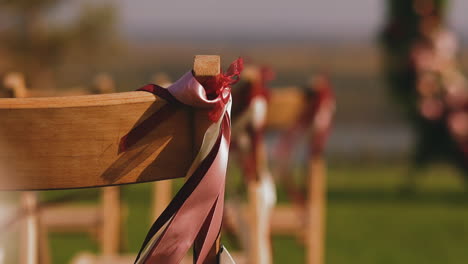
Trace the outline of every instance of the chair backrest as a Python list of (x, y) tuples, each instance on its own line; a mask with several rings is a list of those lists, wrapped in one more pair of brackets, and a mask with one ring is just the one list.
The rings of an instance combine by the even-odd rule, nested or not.
[(295, 87), (287, 87), (285, 88), (271, 90), (268, 108), (267, 121), (267, 127), (275, 129), (283, 129), (292, 125), (293, 125), (299, 115), (304, 108), (304, 104), (307, 102), (304, 99), (304, 94), (299, 88)]
[[(185, 107), (176, 108), (171, 117), (147, 134), (126, 152), (119, 153), (120, 140), (134, 127), (154, 114), (167, 102), (147, 92), (136, 91), (116, 94), (43, 98), (0, 99), (0, 176), (0, 190), (41, 190), (95, 187), (169, 179), (184, 176), (194, 158), (200, 143), (196, 133), (204, 123), (195, 121), (198, 115), (193, 108)], [(197, 56), (194, 65), (194, 72), (197, 77), (210, 76), (219, 73), (219, 56)]]

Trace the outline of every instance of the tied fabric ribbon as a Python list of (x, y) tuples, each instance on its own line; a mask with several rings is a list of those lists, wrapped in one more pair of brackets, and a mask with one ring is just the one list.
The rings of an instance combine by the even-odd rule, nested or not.
[(210, 109), (208, 118), (213, 122), (208, 128), (205, 133), (202, 145), (187, 175), (188, 179), (171, 202), (154, 223), (150, 229), (134, 263), (163, 263), (172, 264), (179, 263), (194, 243), (194, 260), (196, 264), (203, 263), (217, 239), (220, 233), (224, 204), (224, 189), (230, 139), (230, 110), (231, 104), (230, 85), (236, 82), (242, 69), (243, 62), (240, 58), (231, 65), (228, 71), (201, 83), (197, 81), (190, 71), (171, 86), (165, 89), (155, 85), (147, 85), (139, 90), (150, 92), (166, 100), (168, 103), (156, 113), (138, 125), (121, 140), (120, 151), (125, 151), (174, 112), (172, 108), (180, 107), (186, 105), (196, 108)]
[(222, 73), (213, 78), (208, 79), (202, 82), (202, 84), (206, 90), (206, 94), (208, 99), (214, 99), (219, 98), (216, 103), (216, 105), (213, 110), (209, 112), (209, 116), (210, 120), (214, 122), (218, 121), (222, 114), (225, 106), (228, 102), (230, 98), (231, 94), (231, 86), (235, 84), (240, 80), (239, 76), (243, 69), (243, 59), (239, 58), (231, 64), (226, 73)]

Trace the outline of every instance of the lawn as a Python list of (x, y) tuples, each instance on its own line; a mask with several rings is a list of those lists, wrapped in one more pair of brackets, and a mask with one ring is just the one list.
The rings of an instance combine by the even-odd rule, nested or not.
[[(365, 263), (399, 264), (406, 263), (468, 263), (468, 195), (465, 190), (465, 184), (456, 171), (444, 166), (435, 166), (418, 177), (416, 189), (413, 193), (402, 193), (400, 188), (407, 173), (406, 166), (396, 164), (382, 165), (363, 166), (349, 165), (332, 166), (329, 170), (328, 192), (326, 258), (328, 263), (334, 264)], [(128, 219), (122, 234), (127, 241), (122, 245), (126, 253), (137, 251), (149, 225), (148, 202), (150, 198), (151, 185), (146, 184), (123, 187), (123, 199), (127, 209)], [(51, 241), (54, 263), (67, 263), (70, 257), (83, 250), (97, 251), (97, 244), (85, 235), (51, 234)], [(275, 263), (301, 263), (304, 258), (303, 248), (293, 236), (274, 237), (274, 255)], [(97, 190), (83, 190), (92, 197), (97, 197)], [(63, 192), (54, 192), (46, 197), (63, 195)], [(285, 202), (284, 195), (280, 193), (280, 201)]]

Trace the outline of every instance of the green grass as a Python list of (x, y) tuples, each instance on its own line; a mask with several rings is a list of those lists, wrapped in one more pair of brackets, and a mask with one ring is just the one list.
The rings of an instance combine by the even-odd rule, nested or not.
[(328, 263), (380, 263), (384, 264), (399, 263), (466, 263), (468, 259), (468, 252), (466, 248), (468, 241), (468, 197), (464, 189), (464, 183), (454, 171), (443, 167), (436, 167), (419, 179), (415, 192), (411, 194), (403, 194), (399, 191), (405, 175), (405, 168), (393, 167), (385, 167), (365, 168), (348, 170), (334, 169), (330, 170), (327, 240), (327, 257)]
[[(329, 170), (327, 220), (326, 260), (329, 264), (370, 263), (394, 264), (411, 263), (468, 263), (468, 198), (464, 182), (455, 170), (442, 166), (435, 166), (418, 177), (417, 185), (413, 193), (401, 193), (401, 186), (405, 181), (408, 172), (405, 165), (389, 165), (355, 166), (332, 166)], [(123, 247), (125, 252), (137, 252), (150, 224), (148, 208), (151, 188), (148, 184), (123, 186), (123, 198), (126, 205), (128, 217), (123, 234), (124, 240)], [(51, 234), (51, 241), (54, 263), (67, 263), (76, 252), (85, 251), (96, 252), (98, 247), (96, 242), (84, 234), (75, 235), (63, 234)], [(273, 242), (275, 263), (302, 263), (304, 259), (303, 247), (294, 236), (275, 237)], [(286, 202), (284, 194), (280, 191), (280, 202)], [(87, 196), (97, 198), (97, 193), (89, 195), (89, 190)], [(62, 193), (53, 192), (57, 196)], [(229, 244), (230, 240), (224, 240)]]

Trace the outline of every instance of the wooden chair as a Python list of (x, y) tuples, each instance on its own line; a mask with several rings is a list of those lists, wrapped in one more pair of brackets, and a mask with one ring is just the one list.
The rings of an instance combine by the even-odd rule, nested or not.
[[(171, 179), (183, 177), (191, 164), (201, 144), (207, 124), (206, 113), (187, 107), (177, 108), (171, 117), (144, 137), (130, 151), (118, 154), (119, 139), (131, 130), (134, 126), (155, 113), (167, 102), (162, 99), (147, 92), (136, 91), (116, 94), (46, 98), (0, 99), (0, 176), (0, 191), (27, 191), (100, 187)], [(25, 232), (27, 239), (26, 247), (22, 253), (22, 263), (39, 263), (40, 242), (38, 233), (39, 217), (31, 217)], [(199, 76), (214, 76), (220, 72), (218, 57), (218, 65), (213, 65), (213, 56), (197, 56), (194, 65), (194, 73)], [(30, 215), (34, 215), (35, 199), (24, 198), (25, 207), (30, 209)], [(115, 213), (106, 217), (116, 217)], [(213, 258), (209, 263), (216, 263)]]
[(238, 223), (243, 222), (246, 228), (240, 226), (236, 228), (246, 251), (247, 263), (272, 264), (271, 236), (269, 227), (271, 211), (276, 201), (275, 189), (268, 164), (268, 156), (265, 142), (262, 140), (266, 117), (266, 112), (268, 104), (267, 93), (264, 86), (266, 81), (261, 68), (254, 65), (250, 65), (244, 69), (241, 83), (233, 92), (233, 100), (237, 102), (233, 110), (233, 125), (232, 130), (234, 149), (234, 153), (242, 169), (247, 197), (247, 205), (232, 205), (227, 208), (227, 217), (233, 219), (232, 215), (238, 215), (236, 220), (230, 220)]
[[(270, 97), (268, 105), (267, 121), (266, 122), (268, 131), (278, 131), (280, 132), (292, 126), (304, 107), (305, 104), (304, 95), (300, 87), (289, 86), (291, 87), (283, 87), (272, 89), (270, 91)], [(271, 230), (273, 234), (279, 234), (283, 235), (288, 234), (295, 234), (303, 230), (304, 224), (297, 216), (299, 209), (291, 206), (277, 205), (272, 213)], [(234, 225), (239, 224), (233, 217), (228, 221)], [(245, 212), (242, 214), (248, 214), (247, 208), (244, 208)], [(227, 212), (231, 216), (236, 213)], [(234, 227), (237, 231), (240, 227)], [(233, 211), (232, 207), (227, 210)]]
[[(47, 237), (49, 231), (73, 232), (81, 232), (86, 231), (98, 236), (103, 254), (107, 255), (118, 254), (121, 239), (120, 238), (120, 192), (119, 187), (108, 187), (102, 189), (101, 202), (98, 206), (89, 205), (85, 206), (75, 206), (67, 204), (63, 204), (43, 207), (39, 201), (37, 193), (31, 192), (25, 192), (21, 194), (21, 206), (24, 211), (28, 211), (35, 212), (28, 215), (23, 222), (23, 225), (28, 226), (30, 222), (37, 222), (41, 244), (40, 254), (41, 256), (41, 263), (49, 263), (50, 259), (47, 246)], [(5, 90), (9, 90), (12, 97), (18, 98), (33, 97), (68, 96), (75, 95), (98, 94), (102, 94), (115, 92), (115, 86), (111, 77), (107, 74), (102, 73), (96, 76), (90, 88), (76, 88), (63, 91), (45, 91), (41, 90), (33, 91), (27, 88), (24, 76), (17, 72), (7, 73), (4, 79), (4, 84)], [(27, 243), (26, 235), (22, 235), (20, 242), (20, 247)]]
[[(273, 211), (271, 228), (273, 233), (282, 234), (289, 233), (304, 234), (305, 229), (306, 257), (306, 263), (311, 264), (324, 264), (325, 222), (326, 194), (326, 168), (324, 156), (318, 155), (309, 155), (307, 163), (307, 197), (305, 207), (305, 214), (297, 207), (291, 207), (279, 206)], [(272, 90), (268, 112), (268, 118), (267, 122), (269, 130), (283, 130), (292, 126), (305, 107), (308, 102), (304, 98), (304, 93), (299, 88), (293, 87), (286, 87)], [(306, 222), (302, 222), (301, 219), (306, 219)]]

